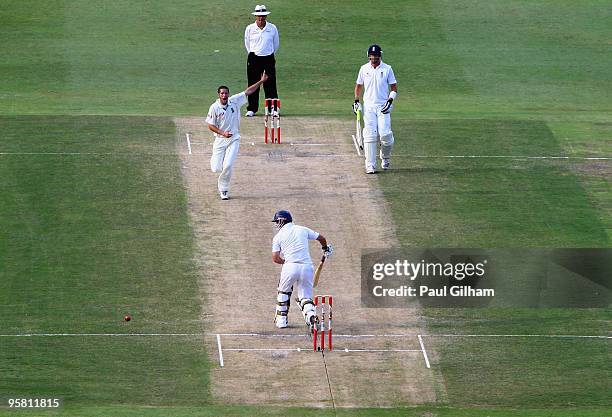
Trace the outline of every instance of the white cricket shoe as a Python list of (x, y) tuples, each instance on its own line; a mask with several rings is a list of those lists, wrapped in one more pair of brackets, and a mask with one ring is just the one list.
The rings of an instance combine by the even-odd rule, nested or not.
[(228, 191), (220, 191), (220, 194), (221, 200), (228, 200), (229, 198), (229, 196)]
[(255, 112), (249, 110), (249, 112), (248, 110), (245, 114), (246, 117), (253, 117), (255, 116)]
[(289, 327), (288, 326), (288, 320), (286, 316), (276, 316), (275, 321), (275, 323), (276, 327), (280, 329)]
[(384, 158), (383, 160), (382, 158), (382, 163), (381, 165), (383, 170), (388, 170), (390, 167), (390, 159), (386, 158)]
[(373, 167), (370, 167), (366, 168), (366, 174), (376, 174), (376, 169)]

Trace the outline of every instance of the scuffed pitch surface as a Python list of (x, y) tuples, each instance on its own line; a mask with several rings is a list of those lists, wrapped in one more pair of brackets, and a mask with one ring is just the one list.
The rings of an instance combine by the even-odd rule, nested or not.
[[(362, 248), (386, 248), (398, 246), (392, 221), (375, 176), (363, 174), (363, 159), (357, 156), (351, 141), (352, 124), (337, 119), (286, 117), (282, 120), (283, 145), (263, 145), (263, 118), (251, 119), (243, 118), (241, 148), (234, 170), (230, 201), (220, 201), (217, 191), (217, 175), (209, 171), (213, 136), (199, 119), (177, 119), (177, 149), (181, 155), (198, 249), (196, 261), (200, 269), (203, 311), (207, 331), (214, 333), (256, 333), (266, 335), (290, 334), (297, 337), (221, 336), (225, 366), (213, 369), (211, 379), (213, 397), (220, 403), (307, 406), (332, 406), (343, 407), (361, 406), (370, 407), (433, 402), (444, 394), (439, 374), (425, 367), (422, 354), (418, 352), (346, 352), (341, 349), (366, 349), (378, 346), (388, 349), (419, 349), (416, 337), (390, 338), (375, 342), (371, 339), (336, 339), (337, 351), (323, 355), (312, 352), (298, 307), (293, 300), (289, 317), (291, 327), (280, 331), (273, 326), (276, 288), (281, 266), (271, 263), (271, 241), (275, 231), (270, 220), (277, 209), (289, 209), (297, 223), (308, 226), (324, 234), (335, 247), (335, 254), (325, 265), (316, 293), (334, 295), (334, 333), (339, 334), (418, 334), (425, 330), (417, 310), (395, 309), (365, 309), (360, 306), (360, 256)], [(218, 353), (216, 339), (208, 338), (211, 359), (216, 360)], [(292, 351), (231, 351), (226, 349), (254, 349), (258, 348), (297, 349)], [(193, 154), (189, 155), (185, 135), (191, 132)], [(321, 255), (317, 242), (310, 247), (314, 259)], [(325, 372), (325, 364), (329, 372), (331, 394)]]

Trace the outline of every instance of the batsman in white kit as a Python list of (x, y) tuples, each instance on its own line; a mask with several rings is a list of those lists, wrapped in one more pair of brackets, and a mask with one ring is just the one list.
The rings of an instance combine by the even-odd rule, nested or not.
[(222, 200), (228, 200), (229, 196), (230, 182), (234, 163), (238, 154), (240, 139), (240, 108), (247, 103), (247, 97), (255, 92), (268, 78), (264, 70), (261, 79), (241, 93), (229, 96), (229, 88), (225, 86), (218, 87), (217, 92), (219, 98), (210, 107), (205, 121), (208, 125), (209, 130), (213, 131), (215, 140), (213, 145), (211, 161), (211, 169), (213, 173), (221, 172), (218, 181), (218, 188), (220, 196)]
[(283, 265), (278, 286), (277, 302), (275, 320), (276, 327), (285, 329), (288, 325), (288, 314), (292, 292), (297, 290), (297, 300), (306, 324), (312, 333), (315, 326), (316, 317), (313, 299), (313, 278), (314, 270), (312, 261), (309, 251), (309, 240), (317, 240), (321, 245), (325, 257), (330, 257), (334, 249), (327, 242), (323, 235), (306, 227), (294, 224), (291, 214), (285, 210), (276, 211), (272, 221), (278, 230), (272, 241), (272, 259), (274, 263)]
[[(367, 55), (369, 62), (361, 66), (356, 82), (354, 93), (356, 97), (352, 108), (355, 114), (362, 109), (364, 122), (363, 135), (366, 173), (375, 175), (377, 168), (377, 158), (378, 136), (381, 144), (380, 150), (381, 166), (383, 170), (389, 169), (392, 149), (394, 142), (393, 133), (391, 129), (391, 119), (390, 114), (393, 108), (393, 102), (397, 94), (397, 84), (392, 67), (382, 62), (382, 50), (379, 45), (373, 44), (368, 49)], [(360, 103), (360, 98), (363, 91), (363, 110)]]

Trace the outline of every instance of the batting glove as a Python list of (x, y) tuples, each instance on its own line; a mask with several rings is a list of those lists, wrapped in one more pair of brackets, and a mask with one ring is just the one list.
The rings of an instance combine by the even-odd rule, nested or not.
[(333, 248), (331, 244), (327, 244), (329, 245), (322, 247), (323, 255), (327, 258), (331, 257), (331, 256), (333, 253)]
[(352, 107), (352, 110), (355, 115), (360, 111), (361, 111), (361, 105), (358, 99), (356, 99)]
[(382, 107), (381, 112), (381, 113), (385, 114), (389, 114), (393, 108), (392, 101), (393, 103), (393, 99), (388, 99), (384, 106)]

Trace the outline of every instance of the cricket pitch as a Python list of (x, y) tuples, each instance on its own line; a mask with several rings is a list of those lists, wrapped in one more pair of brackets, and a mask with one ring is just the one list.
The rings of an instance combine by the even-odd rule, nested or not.
[[(212, 363), (218, 353), (222, 353), (224, 366), (219, 365), (210, 372), (213, 401), (223, 404), (257, 404), (317, 407), (380, 407), (432, 403), (442, 399), (444, 391), (439, 371), (425, 367), (416, 335), (424, 332), (424, 322), (416, 309), (366, 309), (360, 305), (360, 257), (362, 248), (390, 248), (399, 246), (391, 216), (374, 175), (364, 175), (363, 157), (358, 157), (351, 141), (354, 125), (341, 119), (288, 117), (282, 119), (282, 144), (263, 144), (263, 118), (255, 117), (241, 120), (241, 147), (234, 169), (229, 201), (220, 201), (217, 190), (217, 175), (209, 170), (213, 136), (200, 118), (175, 119), (178, 151), (181, 155), (192, 223), (195, 229), (202, 304), (202, 319), (208, 332), (220, 334), (218, 340), (206, 339)], [(277, 283), (281, 268), (271, 262), (271, 241), (275, 231), (270, 220), (278, 209), (290, 210), (297, 224), (305, 225), (324, 234), (335, 247), (334, 255), (325, 265), (316, 294), (334, 295), (334, 334), (341, 335), (334, 339), (335, 351), (314, 353), (296, 302), (292, 300), (289, 316), (290, 328), (277, 330), (273, 323)], [(350, 336), (371, 334), (404, 334), (415, 336), (382, 338)], [(314, 260), (319, 254), (318, 245), (313, 244), (310, 249)]]

